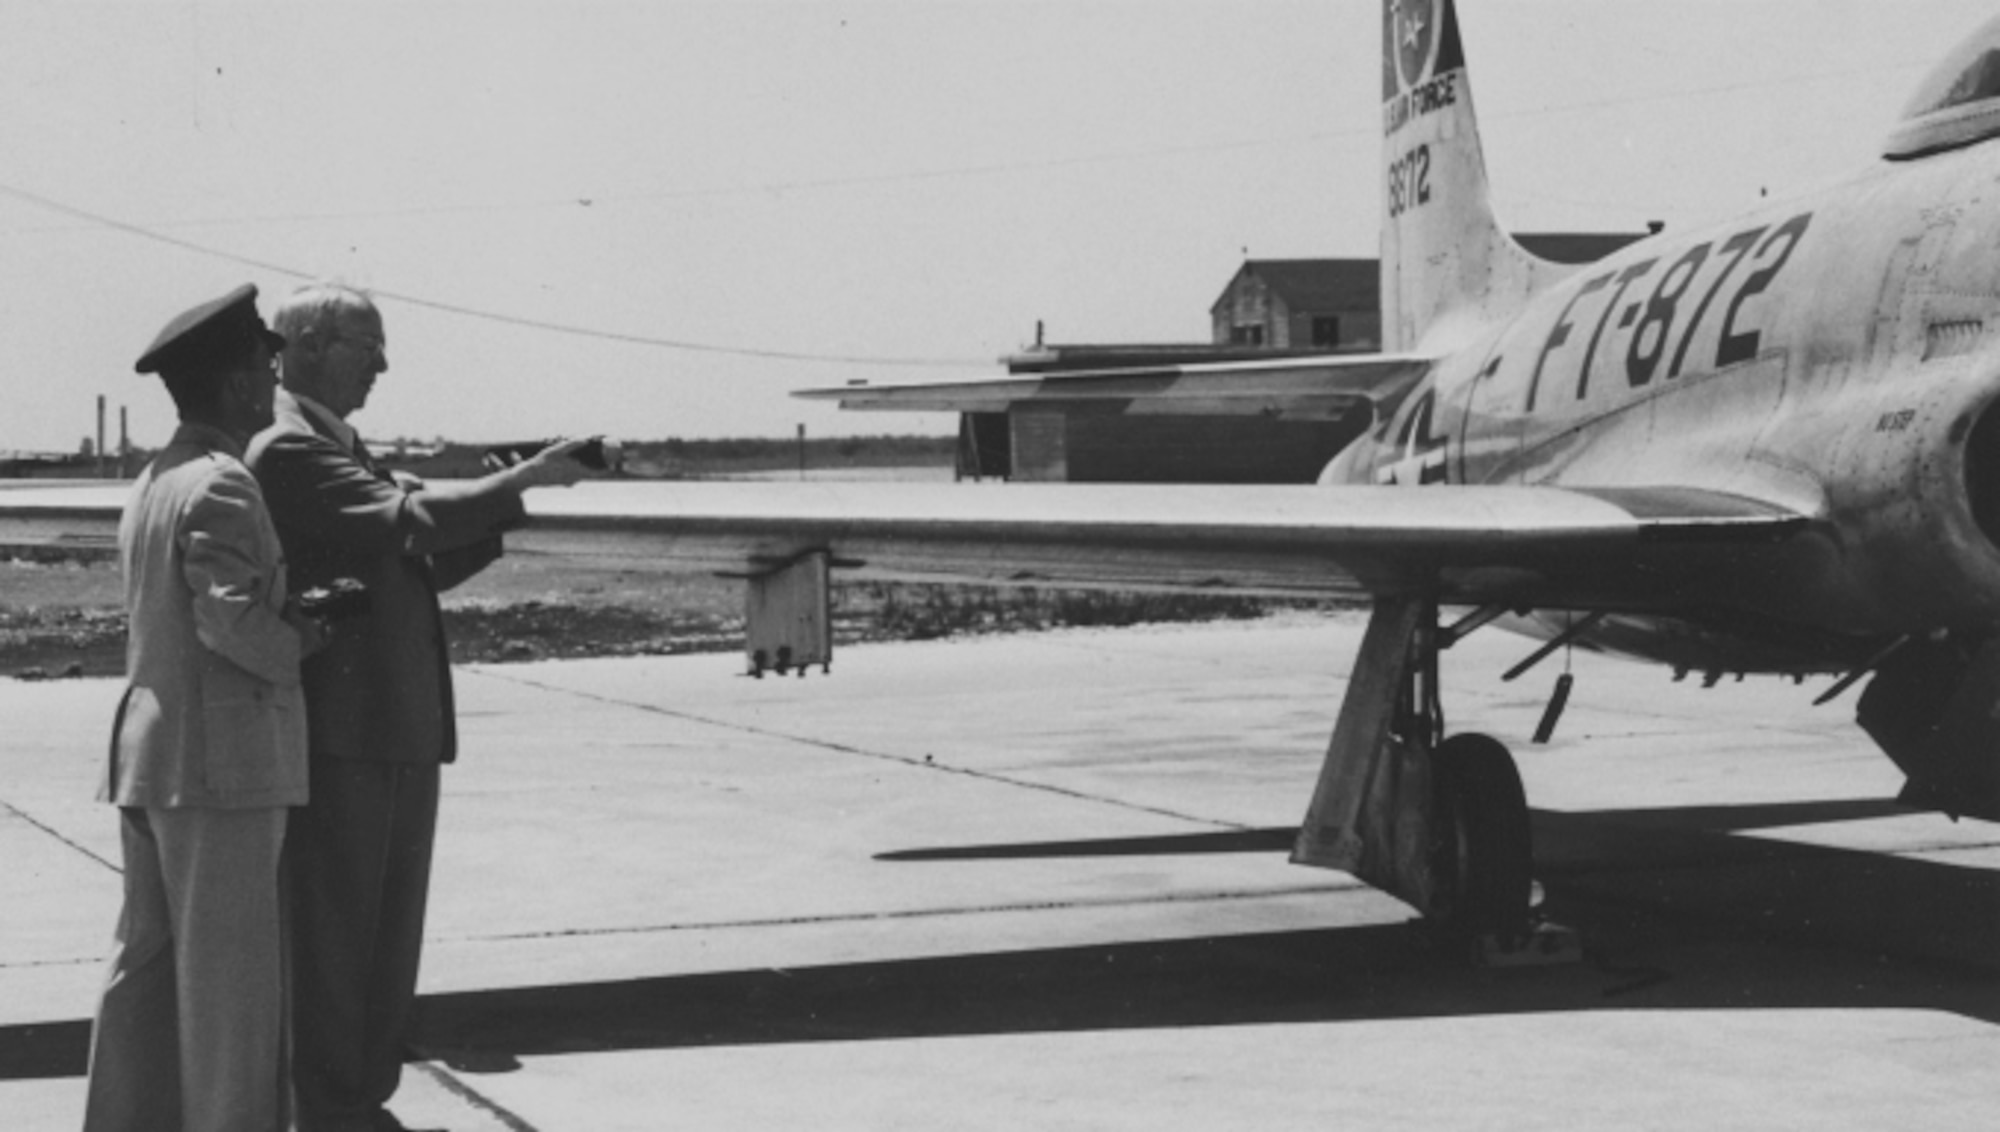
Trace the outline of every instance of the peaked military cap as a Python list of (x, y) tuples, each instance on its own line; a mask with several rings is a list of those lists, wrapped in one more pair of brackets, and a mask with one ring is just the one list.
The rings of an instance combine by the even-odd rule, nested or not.
[(266, 327), (254, 304), (258, 289), (252, 284), (243, 284), (222, 297), (198, 305), (169, 321), (134, 365), (137, 373), (150, 373), (178, 367), (229, 360), (258, 337), (274, 353), (284, 348), (286, 339)]

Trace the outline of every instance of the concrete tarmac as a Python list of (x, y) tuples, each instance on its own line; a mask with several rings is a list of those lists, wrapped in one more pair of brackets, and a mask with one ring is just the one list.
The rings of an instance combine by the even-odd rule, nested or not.
[[(1528, 743), (1562, 656), (1509, 685), (1498, 677), (1532, 645), (1488, 630), (1446, 655), (1446, 706), (1454, 729), (1490, 731), (1516, 749), (1534, 813), (1539, 875), (1551, 915), (1582, 933), (1585, 960), (1567, 967), (1476, 971), (1411, 924), (1407, 908), (1340, 875), (1286, 864), (1362, 629), (1360, 616), (1295, 615), (1257, 621), (847, 648), (828, 677), (747, 679), (726, 655), (461, 668), (462, 762), (447, 770), (419, 1044), (393, 1108), (408, 1125), (461, 1132), (676, 1129), (1647, 1128), (1991, 1127), (2000, 1108), (2000, 827), (1897, 809), (1898, 775), (1851, 723), (1853, 692), (1813, 709), (1822, 682), (1673, 683), (1662, 670), (1578, 655), (1575, 695), (1553, 743)], [(0, 684), (0, 1128), (28, 1132), (79, 1126), (87, 1025), (118, 904), (116, 820), (90, 797), (119, 686), (109, 680)]]

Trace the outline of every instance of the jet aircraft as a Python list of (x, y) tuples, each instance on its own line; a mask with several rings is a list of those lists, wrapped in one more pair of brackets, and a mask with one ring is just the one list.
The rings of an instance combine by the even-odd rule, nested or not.
[[(1504, 232), (1493, 213), (1455, 0), (1384, 0), (1382, 292), (1386, 352), (951, 385), (828, 390), (818, 395), (873, 406), (1116, 402), (1138, 412), (1367, 413), (1372, 424), (1309, 485), (821, 484), (592, 484), (532, 498), (530, 526), (509, 538), (516, 550), (620, 557), (653, 569), (728, 572), (749, 578), (753, 668), (823, 663), (830, 577), (1165, 589), (1366, 599), (1371, 617), (1292, 860), (1347, 871), (1503, 952), (1531, 936), (1532, 847), (1523, 785), (1505, 745), (1479, 732), (1447, 733), (1438, 653), (1488, 624), (1706, 674), (1839, 675), (1825, 699), (1866, 678), (1858, 721), (1906, 775), (1908, 805), (2000, 821), (2000, 340), (2000, 18), (1981, 26), (1922, 83), (1877, 161), (1841, 182), (1702, 230), (1660, 232), (1583, 268), (1535, 260)], [(0, 543), (102, 536), (115, 520), (117, 495), (97, 489), (0, 490)]]

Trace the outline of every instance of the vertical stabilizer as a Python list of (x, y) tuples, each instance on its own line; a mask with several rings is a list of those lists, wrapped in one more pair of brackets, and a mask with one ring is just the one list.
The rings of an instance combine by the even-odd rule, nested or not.
[(1530, 257), (1500, 228), (1491, 210), (1487, 177), (1454, 0), (1384, 0), (1383, 86), (1385, 193), (1380, 262), (1385, 351), (1450, 349), (1479, 326), (1514, 312), (1538, 286), (1566, 272)]

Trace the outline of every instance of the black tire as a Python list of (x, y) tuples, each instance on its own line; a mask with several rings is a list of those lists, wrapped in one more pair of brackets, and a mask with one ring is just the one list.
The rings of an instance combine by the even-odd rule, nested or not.
[(1510, 940), (1524, 937), (1528, 929), (1532, 883), (1532, 842), (1524, 790), (1513, 757), (1504, 745), (1485, 734), (1465, 733), (1447, 738), (1432, 755), (1434, 800), (1433, 861), (1438, 891), (1432, 915), (1450, 930), (1469, 937), (1491, 933)]

